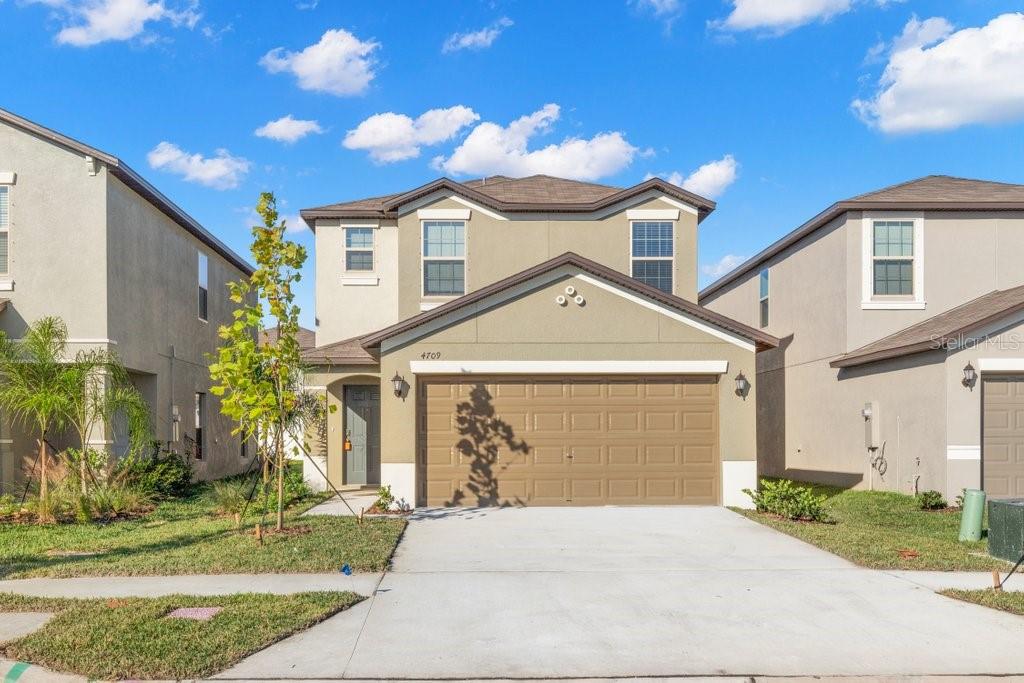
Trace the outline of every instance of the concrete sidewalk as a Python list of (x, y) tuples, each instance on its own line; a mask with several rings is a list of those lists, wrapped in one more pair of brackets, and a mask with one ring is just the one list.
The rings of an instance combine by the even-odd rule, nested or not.
[(289, 594), (313, 591), (351, 591), (364, 596), (372, 596), (382, 576), (377, 573), (358, 573), (347, 576), (339, 572), (334, 574), (240, 574), (116, 577), (42, 578), (7, 580), (0, 581), (0, 591), (30, 596), (83, 598), (150, 597), (176, 594), (193, 595), (218, 595), (240, 593), (256, 593)]

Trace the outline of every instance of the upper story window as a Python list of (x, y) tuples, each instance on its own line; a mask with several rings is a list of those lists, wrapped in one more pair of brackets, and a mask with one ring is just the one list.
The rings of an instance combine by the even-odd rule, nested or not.
[(9, 186), (0, 186), (0, 275), (5, 275), (9, 274), (9, 226), (10, 222), (9, 195)]
[(203, 321), (208, 321), (208, 276), (209, 272), (208, 261), (208, 257), (199, 251), (197, 264), (198, 274), (198, 318)]
[(923, 284), (923, 214), (899, 213), (892, 215), (872, 215), (867, 211), (864, 216), (863, 291), (862, 309), (924, 309)]
[(422, 250), (423, 296), (462, 296), (465, 292), (465, 221), (425, 220), (422, 224), (423, 228)]
[(673, 270), (674, 260), (673, 223), (669, 221), (632, 221), (631, 226), (631, 273), (633, 278), (671, 294), (673, 291)]
[(872, 267), (874, 296), (912, 296), (914, 291), (914, 221), (883, 221), (875, 220), (872, 225), (873, 235), (873, 262)]
[(759, 275), (759, 324), (761, 328), (767, 327), (769, 323), (769, 273), (768, 269), (762, 269)]
[(347, 227), (345, 231), (345, 271), (374, 271), (374, 229), (367, 227)]

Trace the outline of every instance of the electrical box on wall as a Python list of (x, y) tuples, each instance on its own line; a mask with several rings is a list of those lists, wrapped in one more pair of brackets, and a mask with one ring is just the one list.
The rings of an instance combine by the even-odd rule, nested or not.
[(881, 447), (880, 424), (880, 417), (878, 404), (877, 400), (865, 403), (861, 413), (864, 420), (865, 434), (865, 447), (869, 450), (876, 450)]

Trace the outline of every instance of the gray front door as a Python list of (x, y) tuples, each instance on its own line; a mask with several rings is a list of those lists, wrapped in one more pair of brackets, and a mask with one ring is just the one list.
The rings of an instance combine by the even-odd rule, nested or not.
[(345, 387), (344, 393), (346, 438), (351, 442), (351, 450), (345, 453), (345, 484), (379, 484), (380, 480), (379, 464), (380, 460), (380, 390), (378, 386), (366, 385), (352, 385)]

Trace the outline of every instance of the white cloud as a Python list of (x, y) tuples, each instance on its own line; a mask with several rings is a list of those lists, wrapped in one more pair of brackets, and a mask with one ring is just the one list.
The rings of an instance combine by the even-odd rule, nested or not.
[(241, 157), (232, 156), (226, 149), (217, 149), (214, 157), (205, 157), (200, 154), (189, 154), (173, 143), (163, 141), (147, 154), (147, 160), (151, 168), (181, 175), (187, 182), (195, 182), (205, 186), (220, 190), (232, 189), (237, 187), (251, 166), (251, 162)]
[(547, 104), (540, 110), (515, 120), (505, 127), (492, 122), (485, 122), (476, 126), (450, 156), (434, 158), (433, 166), (439, 170), (454, 175), (464, 174), (525, 176), (535, 174), (544, 174), (581, 180), (592, 180), (615, 174), (629, 165), (639, 150), (628, 142), (621, 132), (600, 133), (589, 139), (572, 137), (536, 150), (527, 149), (531, 138), (549, 131), (560, 115), (560, 107), (556, 104)]
[(726, 254), (717, 261), (713, 263), (701, 265), (701, 270), (702, 274), (712, 279), (718, 279), (731, 271), (745, 261), (747, 257), (734, 254)]
[(639, 10), (650, 12), (654, 17), (663, 21), (666, 32), (670, 32), (673, 24), (683, 11), (679, 0), (628, 0), (628, 3), (636, 6)]
[(344, 147), (355, 150), (367, 150), (374, 161), (380, 163), (396, 162), (419, 156), (421, 147), (438, 144), (452, 138), (462, 129), (481, 118), (471, 108), (460, 105), (444, 109), (432, 109), (413, 119), (407, 115), (388, 112), (373, 115), (363, 121), (354, 129), (348, 131), (343, 142)]
[(728, 17), (710, 23), (710, 27), (731, 31), (761, 30), (774, 35), (780, 35), (798, 27), (817, 21), (824, 22), (849, 11), (857, 4), (869, 4), (881, 7), (899, 3), (906, 0), (732, 0), (733, 8)]
[(288, 143), (293, 143), (308, 135), (323, 132), (323, 130), (317, 121), (296, 119), (290, 114), (279, 119), (271, 121), (254, 131), (256, 136)]
[(922, 21), (913, 18), (894, 41), (891, 54), (879, 81), (877, 91), (869, 99), (855, 99), (852, 103), (853, 111), (866, 123), (888, 133), (904, 133), (945, 130), (976, 123), (997, 123), (1024, 118), (1024, 13), (1007, 13), (992, 19), (986, 26), (968, 28), (953, 32), (950, 23), (941, 17)]
[[(685, 177), (678, 171), (667, 174), (658, 174), (671, 183), (703, 197), (710, 198), (715, 198), (721, 195), (737, 178), (739, 165), (731, 154), (727, 154), (723, 158), (706, 163)], [(649, 179), (655, 175), (648, 174), (645, 179)]]
[(381, 45), (373, 41), (363, 41), (344, 29), (332, 29), (325, 32), (319, 41), (298, 52), (287, 51), (280, 47), (271, 50), (261, 58), (260, 63), (269, 73), (290, 72), (296, 77), (300, 88), (342, 96), (362, 94), (376, 75), (374, 69), (376, 62), (372, 54)]
[(144, 32), (148, 23), (165, 21), (176, 27), (183, 26), (193, 29), (202, 16), (197, 10), (198, 4), (195, 0), (175, 8), (168, 7), (164, 0), (35, 0), (55, 9), (65, 17), (65, 25), (55, 37), (58, 43), (80, 47), (86, 47), (109, 41), (125, 41), (136, 37)]
[(291, 215), (282, 216), (285, 223), (285, 231), (289, 234), (300, 234), (305, 232), (309, 232), (309, 227), (298, 213)]
[(502, 17), (490, 25), (479, 30), (470, 32), (452, 34), (447, 38), (442, 47), (442, 53), (449, 53), (465, 49), (480, 50), (491, 46), (505, 29), (513, 25), (513, 21), (506, 17)]

